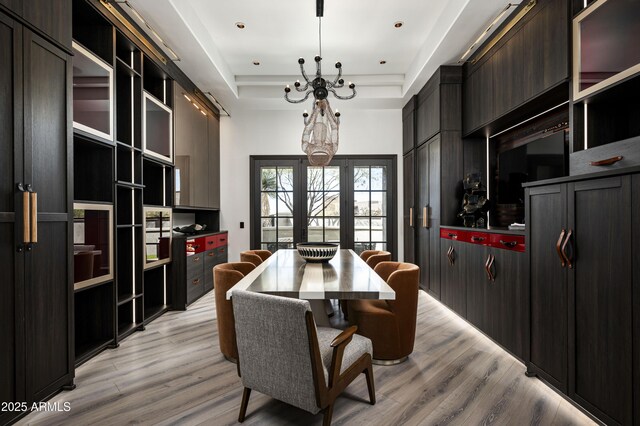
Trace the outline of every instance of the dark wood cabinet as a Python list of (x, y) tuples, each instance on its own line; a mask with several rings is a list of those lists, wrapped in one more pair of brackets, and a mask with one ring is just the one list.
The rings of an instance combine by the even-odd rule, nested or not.
[(203, 106), (196, 102), (194, 95), (175, 83), (174, 98), (175, 130), (175, 205), (179, 207), (219, 208), (219, 120), (211, 111), (205, 110)]
[(403, 108), (402, 112), (403, 130), (403, 153), (406, 154), (415, 147), (415, 106), (417, 98), (415, 95)]
[[(5, 276), (0, 292), (0, 328), (3, 338), (0, 354), (1, 366), (0, 396), (3, 401), (32, 402), (41, 400), (65, 386), (72, 386), (74, 374), (72, 329), (73, 313), (71, 203), (70, 146), (71, 114), (69, 106), (71, 65), (67, 54), (0, 12), (0, 89), (3, 95), (0, 99), (0, 229), (1, 262)], [(2, 412), (0, 416), (0, 423), (10, 422), (18, 412)]]
[(440, 300), (461, 316), (466, 318), (467, 312), (467, 285), (466, 278), (468, 257), (466, 255), (466, 243), (457, 240), (458, 237), (456, 232), (448, 232), (449, 236), (444, 236), (440, 246)]
[(415, 235), (416, 231), (414, 226), (415, 214), (415, 151), (412, 150), (404, 156), (403, 161), (403, 212), (404, 248), (404, 259), (406, 262), (415, 263)]
[(213, 267), (218, 264), (227, 262), (228, 233), (224, 231), (216, 233), (203, 234), (191, 237), (181, 236), (174, 236), (172, 244), (172, 254), (173, 262), (171, 267), (172, 285), (171, 283), (172, 309), (184, 310), (192, 303), (214, 288)]
[(638, 365), (634, 357), (634, 344), (638, 331), (633, 322), (640, 309), (632, 303), (637, 294), (633, 281), (633, 269), (640, 253), (631, 233), (637, 222), (632, 224), (632, 175), (624, 175), (598, 179), (573, 181), (552, 185), (529, 187), (526, 193), (526, 212), (530, 238), (531, 338), (531, 357), (528, 367), (529, 372), (545, 378), (603, 421), (612, 424), (632, 424), (634, 405), (634, 372)]
[(538, 97), (569, 78), (570, 39), (569, 34), (570, 21), (569, 16), (569, 5), (564, 0), (538, 0), (537, 4), (490, 49), (483, 56), (476, 58), (472, 57), (470, 62), (465, 65), (465, 74), (463, 88), (463, 134), (469, 135), (493, 121), (506, 115), (525, 103)]
[(58, 43), (62, 46), (71, 49), (71, 27), (72, 17), (71, 0), (0, 0), (0, 4), (5, 6), (35, 29), (42, 32), (43, 35)]

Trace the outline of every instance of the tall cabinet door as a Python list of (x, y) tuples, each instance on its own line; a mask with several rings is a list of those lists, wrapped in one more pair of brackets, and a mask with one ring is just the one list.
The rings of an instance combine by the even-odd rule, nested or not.
[(429, 144), (428, 188), (429, 198), (427, 206), (427, 214), (426, 225), (428, 229), (429, 249), (428, 288), (431, 294), (438, 298), (440, 297), (440, 234), (439, 229), (441, 222), (441, 207), (440, 203), (441, 197), (441, 144), (440, 135), (436, 135)]
[(633, 290), (632, 285), (631, 190), (631, 176), (621, 176), (569, 184), (569, 228), (573, 231), (567, 251), (572, 263), (569, 278), (570, 301), (569, 306), (570, 358), (573, 362), (569, 371), (570, 395), (583, 406), (596, 413), (608, 423), (631, 424), (633, 404), (632, 385), (632, 328), (632, 310)]
[(413, 150), (404, 156), (403, 165), (403, 219), (404, 241), (404, 262), (415, 263), (415, 230), (414, 226), (415, 212), (415, 207), (414, 203), (415, 199), (415, 151)]
[[(24, 387), (17, 372), (24, 371), (23, 358), (24, 348), (20, 341), (25, 332), (18, 318), (23, 317), (22, 307), (23, 305), (22, 290), (24, 286), (23, 267), (23, 254), (16, 251), (17, 244), (22, 236), (21, 207), (22, 200), (18, 194), (16, 183), (22, 182), (23, 172), (21, 122), (21, 95), (19, 91), (21, 84), (21, 54), (20, 27), (0, 12), (0, 94), (0, 143), (0, 267), (2, 271), (0, 286), (0, 358), (0, 401), (9, 402), (24, 401)], [(0, 424), (8, 423), (14, 413), (3, 411), (0, 415)]]
[(208, 178), (209, 198), (207, 207), (216, 208), (220, 208), (220, 119), (211, 113), (208, 117), (208, 145), (209, 149), (208, 170)]
[(429, 231), (427, 222), (428, 218), (429, 190), (429, 146), (425, 143), (416, 149), (417, 198), (416, 208), (417, 221), (416, 225), (417, 229), (416, 252), (416, 262), (420, 269), (420, 286), (424, 289), (429, 289)]
[(36, 242), (25, 257), (26, 284), (25, 291), (26, 381), (27, 399), (39, 400), (73, 379), (73, 332), (72, 233), (70, 223), (72, 183), (69, 167), (72, 152), (71, 143), (71, 103), (69, 99), (71, 87), (71, 62), (66, 54), (35, 35), (25, 30), (24, 35), (24, 122), (25, 182), (32, 184), (33, 195), (37, 194), (37, 218), (32, 204), (30, 210), (32, 218), (31, 240)]
[(567, 312), (568, 306), (567, 267), (561, 259), (556, 245), (563, 240), (568, 232), (566, 206), (566, 185), (554, 185), (544, 187), (527, 189), (526, 194), (527, 240), (530, 266), (530, 320), (531, 324), (530, 351), (528, 371), (540, 375), (560, 390), (567, 391), (567, 354), (568, 334)]

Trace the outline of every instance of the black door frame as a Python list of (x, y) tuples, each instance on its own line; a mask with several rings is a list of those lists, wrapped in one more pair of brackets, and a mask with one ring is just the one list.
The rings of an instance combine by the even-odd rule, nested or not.
[[(352, 176), (345, 174), (349, 171), (352, 171), (354, 166), (371, 165), (376, 165), (376, 160), (382, 160), (388, 163), (389, 171), (387, 178), (387, 250), (391, 252), (393, 259), (397, 259), (397, 214), (397, 155), (336, 155), (330, 164), (342, 166), (340, 187), (341, 195), (341, 215), (346, 214), (345, 224), (341, 223), (341, 240), (344, 248), (354, 249), (353, 235), (354, 215), (346, 210), (353, 202), (353, 187)], [(302, 155), (252, 155), (250, 159), (250, 240), (251, 248), (259, 248), (260, 224), (259, 216), (256, 212), (256, 198), (259, 194), (261, 189), (258, 168), (268, 166), (294, 166), (294, 192), (298, 192), (303, 185), (306, 189), (306, 176), (302, 176), (303, 166), (308, 165), (307, 157)], [(306, 223), (306, 206), (301, 204), (302, 200), (298, 196), (294, 198), (294, 222)], [(302, 227), (294, 226), (293, 237), (295, 243), (303, 241)]]

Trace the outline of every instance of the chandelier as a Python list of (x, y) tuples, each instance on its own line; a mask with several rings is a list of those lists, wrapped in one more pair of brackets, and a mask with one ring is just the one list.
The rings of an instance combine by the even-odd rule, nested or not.
[(323, 15), (324, 0), (316, 0), (316, 15), (319, 20), (319, 55), (314, 58), (316, 65), (316, 73), (314, 78), (310, 79), (307, 75), (304, 68), (305, 59), (301, 58), (297, 59), (302, 76), (306, 82), (302, 85), (298, 79), (294, 84), (296, 91), (305, 95), (299, 99), (291, 99), (289, 95), (291, 91), (289, 84), (285, 88), (285, 98), (288, 102), (297, 104), (304, 102), (313, 94), (314, 98), (311, 116), (305, 110), (303, 114), (304, 122), (304, 128), (302, 136), (302, 150), (307, 154), (310, 164), (314, 166), (327, 166), (338, 150), (338, 133), (340, 121), (340, 113), (336, 110), (334, 114), (327, 98), (330, 92), (339, 100), (349, 100), (356, 96), (355, 84), (349, 82), (348, 87), (352, 92), (345, 96), (339, 95), (336, 90), (344, 87), (345, 83), (342, 77), (342, 64), (338, 61), (334, 67), (339, 71), (333, 81), (323, 78), (321, 70), (322, 53), (321, 46), (321, 19)]

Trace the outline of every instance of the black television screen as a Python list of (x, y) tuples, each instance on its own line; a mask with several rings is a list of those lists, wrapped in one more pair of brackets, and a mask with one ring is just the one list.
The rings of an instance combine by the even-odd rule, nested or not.
[(566, 176), (567, 142), (566, 131), (559, 131), (547, 136), (536, 139), (528, 143), (509, 150), (504, 151), (498, 155), (498, 186), (496, 194), (498, 204), (524, 204), (524, 189), (522, 183)]

